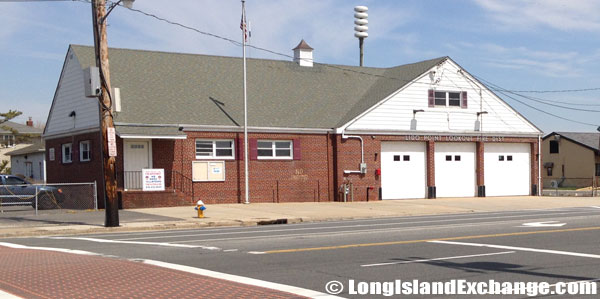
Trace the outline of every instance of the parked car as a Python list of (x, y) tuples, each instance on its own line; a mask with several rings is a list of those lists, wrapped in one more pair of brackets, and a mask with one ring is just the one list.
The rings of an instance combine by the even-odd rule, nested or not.
[(0, 204), (5, 205), (30, 205), (34, 208), (36, 208), (36, 190), (37, 194), (38, 209), (49, 209), (60, 208), (64, 200), (64, 197), (61, 189), (50, 186), (36, 186), (25, 180), (17, 176), (9, 175), (0, 175)]

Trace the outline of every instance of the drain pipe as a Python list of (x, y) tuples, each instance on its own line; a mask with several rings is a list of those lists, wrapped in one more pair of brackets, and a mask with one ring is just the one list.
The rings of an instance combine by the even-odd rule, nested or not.
[(350, 138), (359, 139), (361, 143), (361, 162), (359, 170), (344, 170), (345, 175), (346, 174), (350, 174), (357, 173), (362, 174), (366, 173), (366, 165), (364, 161), (364, 143), (363, 138), (359, 136), (345, 135), (344, 131), (342, 131), (342, 139), (346, 139)]
[(541, 135), (538, 135), (538, 196), (542, 196), (542, 190), (543, 192), (542, 183), (542, 176), (541, 172), (542, 162), (541, 139)]

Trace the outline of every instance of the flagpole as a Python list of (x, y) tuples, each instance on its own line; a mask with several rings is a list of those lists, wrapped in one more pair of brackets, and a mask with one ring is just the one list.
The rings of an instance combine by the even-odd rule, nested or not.
[(244, 104), (244, 161), (245, 195), (245, 204), (249, 204), (249, 182), (248, 159), (248, 136), (247, 109), (247, 95), (246, 60), (246, 30), (245, 5), (245, 0), (241, 0), (242, 4), (242, 18), (243, 26), (242, 30), (243, 46), (243, 82)]

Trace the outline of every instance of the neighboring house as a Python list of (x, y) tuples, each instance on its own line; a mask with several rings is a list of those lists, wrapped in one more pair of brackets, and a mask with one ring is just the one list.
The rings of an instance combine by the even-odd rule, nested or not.
[[(312, 64), (313, 50), (303, 40), (294, 50), (295, 61), (247, 59), (250, 202), (355, 200), (520, 195), (538, 194), (540, 130), (448, 57), (444, 57), (390, 68), (382, 68)], [(184, 197), (189, 202), (201, 199), (206, 203), (238, 203), (244, 201), (244, 172), (242, 58), (119, 49), (109, 49), (114, 104), (112, 108), (117, 135), (117, 179), (124, 207), (171, 205), (168, 193)], [(102, 173), (98, 101), (84, 96), (83, 70), (95, 63), (93, 47), (71, 45), (68, 50), (45, 130), (46, 151), (55, 153), (47, 164), (48, 182), (102, 181)], [(167, 192), (138, 192), (143, 168), (159, 168), (165, 170)], [(348, 186), (346, 197), (339, 191)], [(130, 204), (143, 199), (143, 204)]]
[(596, 176), (600, 176), (600, 133), (562, 132), (553, 132), (543, 137), (542, 147), (543, 151), (542, 156), (544, 170), (542, 173), (545, 188), (551, 187), (552, 182), (561, 187), (587, 187), (592, 186), (592, 179)]
[[(10, 162), (10, 158), (7, 153), (15, 150), (24, 148), (36, 142), (40, 142), (43, 130), (38, 128), (33, 127), (33, 122), (31, 118), (29, 118), (25, 125), (9, 121), (0, 124), (0, 161), (6, 160), (10, 163), (6, 166), (11, 168)], [(16, 135), (13, 130), (17, 131)]]
[(46, 180), (45, 144), (39, 141), (38, 142), (23, 148), (6, 153), (11, 159), (11, 174), (25, 177), (29, 182), (45, 182)]

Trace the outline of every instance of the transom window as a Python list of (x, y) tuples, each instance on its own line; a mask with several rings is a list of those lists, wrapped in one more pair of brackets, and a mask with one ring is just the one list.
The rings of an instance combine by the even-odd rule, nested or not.
[(259, 159), (292, 159), (293, 147), (292, 141), (265, 140), (259, 140), (257, 143), (257, 155)]
[(233, 140), (210, 140), (196, 139), (196, 159), (211, 159), (215, 158), (226, 159), (234, 159), (234, 144)]
[(434, 100), (435, 106), (454, 107), (460, 107), (460, 100), (461, 100), (460, 96), (460, 92), (435, 91), (434, 96)]

